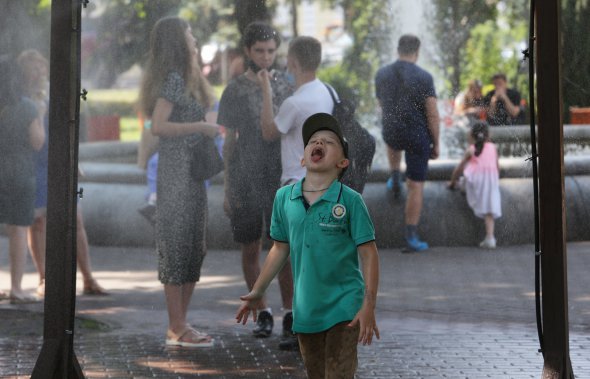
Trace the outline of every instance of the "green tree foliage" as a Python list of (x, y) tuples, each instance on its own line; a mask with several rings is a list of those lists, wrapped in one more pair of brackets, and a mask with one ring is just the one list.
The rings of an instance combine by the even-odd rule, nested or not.
[[(522, 52), (528, 44), (528, 17), (524, 16), (528, 12), (526, 1), (521, 0), (510, 3), (504, 2), (493, 2), (493, 10), (489, 10), (489, 15), (485, 18), (478, 17), (479, 22), (470, 26), (467, 37), (462, 36), (462, 42), (453, 48), (459, 51), (451, 54), (451, 50), (447, 37), (453, 33), (441, 34), (442, 38), (437, 38), (438, 62), (437, 66), (445, 79), (445, 87), (439, 93), (449, 96), (454, 96), (466, 87), (469, 80), (478, 79), (484, 83), (484, 94), (491, 89), (491, 78), (495, 73), (502, 72), (506, 74), (509, 82), (509, 86), (515, 88), (525, 97), (528, 92), (528, 62), (524, 61)], [(451, 28), (450, 24), (446, 27)]]
[[(233, 0), (211, 0), (189, 1), (183, 0), (179, 15), (181, 17), (188, 21), (199, 44), (202, 45), (207, 42), (215, 35), (221, 33), (229, 34), (226, 30), (228, 23), (235, 24), (229, 20), (233, 17)], [(231, 28), (229, 35), (236, 36), (235, 28)]]
[(502, 48), (501, 42), (497, 37), (495, 20), (489, 20), (474, 27), (471, 31), (470, 38), (463, 49), (464, 65), (461, 71), (463, 77), (460, 81), (460, 90), (464, 88), (469, 80), (476, 79), (484, 80), (489, 83), (489, 79), (495, 73), (499, 71), (504, 71), (504, 66), (501, 54)]
[(49, 57), (50, 13), (50, 5), (47, 0), (1, 0), (2, 9), (0, 12), (0, 55), (8, 54), (14, 56), (18, 55), (22, 50), (34, 48), (42, 52), (45, 56)]
[(141, 1), (133, 0), (111, 0), (104, 3), (104, 12), (97, 17), (96, 38), (96, 48), (89, 56), (87, 62), (83, 62), (85, 68), (83, 75), (90, 80), (95, 82), (99, 88), (109, 88), (120, 73), (124, 72), (134, 64), (145, 59), (145, 54), (149, 46), (149, 37), (152, 27), (159, 18), (177, 13), (180, 5), (180, 0), (145, 0)]
[(514, 41), (524, 42), (527, 31), (526, 25), (516, 26), (512, 29), (499, 29), (495, 20), (489, 20), (472, 28), (470, 37), (462, 51), (465, 63), (462, 69), (460, 80), (461, 88), (465, 88), (468, 82), (473, 79), (480, 79), (486, 85), (491, 86), (491, 78), (495, 73), (502, 72), (508, 76), (509, 86), (517, 88), (523, 96), (527, 93), (528, 77), (528, 68), (522, 64), (521, 45)]
[[(434, 56), (435, 64), (445, 78), (446, 86), (444, 92), (458, 93), (462, 88), (462, 76), (463, 68), (470, 62), (464, 51), (473, 29), (484, 22), (496, 19), (498, 0), (432, 0), (432, 6), (425, 10), (427, 20), (429, 20), (430, 30), (437, 43)], [(486, 59), (490, 57), (491, 51), (480, 56), (479, 59)], [(492, 57), (492, 61), (496, 59)]]
[(562, 39), (563, 43), (562, 50), (563, 63), (562, 67), (563, 79), (562, 83), (563, 87), (564, 114), (566, 117), (566, 122), (569, 122), (569, 106), (590, 107), (590, 40), (587, 35), (590, 30), (590, 4), (588, 0), (562, 0)]
[(372, 1), (358, 0), (348, 0), (334, 1), (326, 2), (331, 6), (342, 6), (345, 16), (345, 29), (351, 36), (353, 40), (353, 45), (345, 54), (343, 61), (334, 66), (323, 69), (320, 73), (320, 77), (333, 85), (339, 94), (349, 97), (357, 103), (361, 112), (371, 112), (375, 109), (374, 82), (374, 75), (380, 66), (390, 61), (393, 47), (392, 37), (394, 34), (395, 16), (389, 0), (376, 0)]
[(262, 0), (104, 0), (105, 11), (99, 18), (97, 33), (98, 47), (90, 58), (85, 75), (102, 88), (110, 87), (118, 75), (137, 63), (143, 64), (148, 47), (150, 31), (157, 20), (164, 16), (179, 15), (187, 20), (190, 24), (199, 44), (202, 45), (214, 38), (226, 40), (232, 39), (239, 43), (239, 34), (248, 23), (255, 20), (270, 21), (275, 2)]

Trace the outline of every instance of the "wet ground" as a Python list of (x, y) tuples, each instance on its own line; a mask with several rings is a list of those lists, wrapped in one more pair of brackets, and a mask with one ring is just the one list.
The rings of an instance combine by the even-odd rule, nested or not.
[[(543, 366), (536, 330), (534, 302), (534, 255), (532, 246), (503, 246), (494, 252), (466, 247), (456, 248), (436, 247), (419, 254), (403, 254), (393, 249), (380, 251), (381, 279), (377, 310), (382, 339), (367, 347), (359, 346), (359, 378), (540, 378)], [(245, 293), (238, 251), (210, 251), (204, 265), (202, 281), (197, 285), (189, 314), (191, 323), (212, 335), (216, 341), (215, 347), (206, 349), (166, 348), (163, 343), (167, 319), (161, 285), (157, 282), (155, 254), (150, 248), (93, 247), (91, 252), (95, 276), (112, 295), (105, 297), (82, 296), (79, 276), (75, 338), (75, 353), (87, 378), (185, 378), (198, 377), (221, 378), (305, 378), (303, 366), (298, 353), (277, 350), (282, 315), (276, 281), (269, 290), (269, 301), (275, 315), (276, 332), (269, 339), (254, 339), (251, 334), (251, 326), (235, 325), (234, 315), (239, 303), (238, 296)], [(0, 378), (29, 378), (42, 345), (43, 303), (16, 306), (0, 301)], [(590, 241), (568, 244), (570, 353), (576, 378), (590, 378), (590, 274)], [(0, 288), (6, 290), (9, 282), (6, 238), (0, 236)], [(25, 288), (33, 293), (38, 281), (34, 269), (29, 261), (24, 281)]]

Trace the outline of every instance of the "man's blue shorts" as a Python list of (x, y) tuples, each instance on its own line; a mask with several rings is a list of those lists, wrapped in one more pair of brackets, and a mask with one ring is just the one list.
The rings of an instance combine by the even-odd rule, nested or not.
[(393, 149), (399, 151), (403, 150), (405, 153), (406, 168), (405, 177), (413, 181), (422, 182), (426, 180), (428, 169), (428, 162), (430, 158), (432, 150), (431, 141), (428, 134), (418, 133), (411, 135), (404, 133), (394, 131), (387, 131), (384, 127), (383, 134), (383, 138), (387, 145)]

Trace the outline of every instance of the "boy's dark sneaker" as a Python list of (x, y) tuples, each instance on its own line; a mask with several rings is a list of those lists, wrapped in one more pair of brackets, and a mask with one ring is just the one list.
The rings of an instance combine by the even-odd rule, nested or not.
[(267, 311), (263, 310), (264, 311), (259, 312), (256, 323), (256, 326), (253, 331), (254, 336), (258, 338), (264, 338), (269, 337), (272, 333), (272, 331), (274, 324), (273, 316)]
[(283, 334), (280, 342), (279, 343), (279, 349), (287, 351), (299, 351), (299, 345), (297, 336), (293, 333), (292, 329), (293, 317), (292, 312), (287, 312), (283, 318)]

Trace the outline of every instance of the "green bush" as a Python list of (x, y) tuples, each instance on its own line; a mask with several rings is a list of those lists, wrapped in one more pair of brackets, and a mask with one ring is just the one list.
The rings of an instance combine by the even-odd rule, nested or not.
[(321, 68), (318, 72), (319, 79), (326, 83), (330, 84), (336, 91), (341, 98), (346, 98), (354, 102), (359, 113), (365, 113), (370, 112), (375, 106), (375, 100), (373, 95), (371, 82), (364, 81), (354, 72), (346, 71), (341, 62), (337, 64)]

